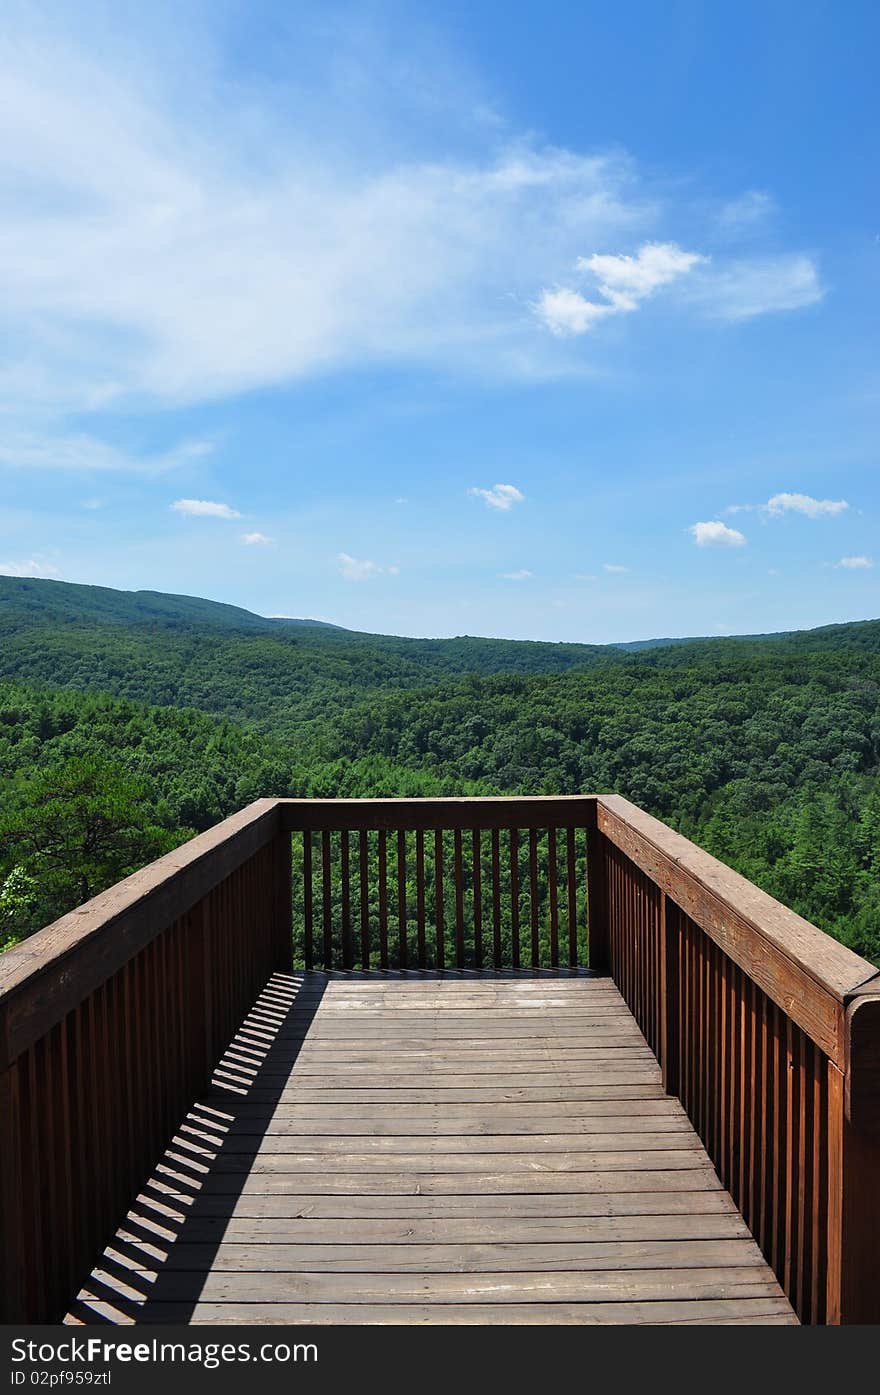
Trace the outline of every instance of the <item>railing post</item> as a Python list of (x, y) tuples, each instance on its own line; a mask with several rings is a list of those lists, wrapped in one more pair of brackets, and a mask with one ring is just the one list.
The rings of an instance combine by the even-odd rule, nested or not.
[(282, 816), (279, 830), (273, 843), (275, 892), (274, 900), (276, 968), (287, 973), (291, 970), (293, 961), (292, 923), (293, 915), (292, 890), (292, 854), (291, 833), (285, 829)]
[(594, 798), (587, 806), (585, 824), (587, 831), (587, 887), (588, 909), (588, 949), (590, 969), (598, 973), (607, 973), (609, 966), (608, 907), (608, 894), (606, 870), (605, 837), (599, 829), (597, 804)]
[(18, 1061), (6, 1062), (3, 1014), (0, 1008), (0, 1091), (0, 1232), (0, 1274), (2, 1281), (0, 1292), (0, 1323), (24, 1322), (29, 1319), (25, 1289), (25, 1277), (29, 1263), (25, 1238), (26, 1215), (23, 1200), (21, 1157), (21, 1117)]
[(659, 1015), (658, 1053), (664, 1090), (671, 1095), (678, 1095), (680, 1080), (679, 1044), (679, 925), (677, 909), (666, 894), (661, 894), (659, 935), (660, 939), (660, 981), (658, 985)]
[(880, 1322), (880, 993), (870, 988), (853, 996), (846, 1013), (846, 1073), (829, 1064), (828, 1106), (829, 1110), (828, 1257), (827, 1322), (845, 1324), (875, 1324)]
[(211, 935), (211, 922), (209, 918), (208, 901), (204, 896), (190, 911), (190, 942), (191, 946), (190, 971), (192, 976), (190, 1005), (190, 1028), (192, 1043), (192, 1069), (203, 1090), (209, 1087), (213, 1070), (213, 993)]

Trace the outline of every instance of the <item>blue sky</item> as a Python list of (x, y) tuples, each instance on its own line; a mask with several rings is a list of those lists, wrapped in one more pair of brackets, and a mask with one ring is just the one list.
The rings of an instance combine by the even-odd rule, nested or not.
[(523, 3), (359, 4), (233, 3), (5, 4), (0, 25), (0, 318), (0, 571), (204, 595), (270, 614), (320, 617), (358, 628), (418, 635), (480, 634), (593, 641), (795, 628), (880, 615), (878, 446), (880, 255), (874, 79), (880, 13), (872, 3)]

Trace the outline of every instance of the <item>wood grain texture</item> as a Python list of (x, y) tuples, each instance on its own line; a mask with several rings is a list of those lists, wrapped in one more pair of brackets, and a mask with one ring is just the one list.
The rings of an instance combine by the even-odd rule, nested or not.
[(276, 976), (231, 1039), (211, 1092), (192, 1103), (70, 1310), (68, 1322), (243, 1321), (366, 1322), (518, 1322), (795, 1322), (791, 1309), (678, 1102), (664, 1093), (657, 1063), (613, 986), (591, 977), (535, 979), (525, 975), (433, 981), (364, 977)]

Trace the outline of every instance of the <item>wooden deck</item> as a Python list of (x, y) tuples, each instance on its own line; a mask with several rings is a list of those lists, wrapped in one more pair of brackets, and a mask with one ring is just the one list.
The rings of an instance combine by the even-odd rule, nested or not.
[(195, 1104), (68, 1314), (67, 1322), (480, 1323), (796, 1323), (793, 1311), (677, 1100), (662, 1091), (659, 1066), (611, 979), (582, 975), (327, 976), (275, 974), (226, 1052), (210, 1095)]

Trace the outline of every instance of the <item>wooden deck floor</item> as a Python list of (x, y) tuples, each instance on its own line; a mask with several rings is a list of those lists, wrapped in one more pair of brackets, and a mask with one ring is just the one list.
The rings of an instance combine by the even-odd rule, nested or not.
[(212, 1093), (195, 1105), (73, 1306), (68, 1322), (499, 1323), (795, 1323), (794, 1315), (677, 1101), (663, 1094), (656, 1062), (612, 982), (583, 976), (410, 979), (277, 975), (267, 987), (218, 1068)]

